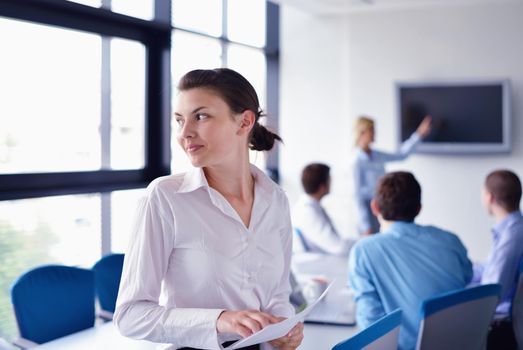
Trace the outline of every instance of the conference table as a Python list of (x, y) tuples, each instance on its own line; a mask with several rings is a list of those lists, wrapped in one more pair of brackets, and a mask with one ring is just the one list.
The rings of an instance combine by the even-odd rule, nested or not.
[[(166, 348), (166, 344), (159, 344), (141, 340), (135, 340), (122, 336), (112, 322), (107, 322), (94, 327), (38, 346), (32, 349), (43, 350), (107, 350), (114, 349), (137, 350), (157, 350)], [(292, 268), (295, 274), (302, 279), (308, 276), (321, 276), (335, 281), (333, 288), (344, 288), (346, 276), (346, 258), (308, 254), (303, 253), (298, 256), (294, 256)], [(305, 323), (304, 330), (304, 339), (299, 350), (313, 350), (330, 349), (337, 343), (354, 335), (357, 331), (357, 327), (316, 324)]]
[[(121, 335), (113, 323), (109, 322), (80, 332), (37, 346), (31, 349), (46, 350), (118, 350), (122, 349), (129, 350), (157, 350), (166, 348), (166, 344), (159, 344), (147, 341), (130, 339)], [(312, 350), (331, 349), (333, 345), (349, 337), (355, 333), (355, 327), (337, 326), (310, 324), (305, 324), (304, 331), (304, 339), (299, 349), (302, 350)]]

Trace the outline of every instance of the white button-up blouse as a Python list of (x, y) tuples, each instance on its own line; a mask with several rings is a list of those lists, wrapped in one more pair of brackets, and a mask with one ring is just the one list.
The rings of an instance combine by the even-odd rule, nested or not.
[(170, 348), (189, 347), (209, 349), (217, 349), (225, 338), (217, 335), (216, 326), (217, 318), (223, 310), (257, 309), (278, 316), (288, 317), (294, 314), (294, 309), (289, 302), (290, 286), (289, 280), (292, 238), (288, 200), (284, 192), (261, 171), (252, 165), (251, 172), (255, 179), (255, 194), (249, 228), (245, 226), (238, 214), (221, 194), (209, 186), (202, 169), (196, 169), (185, 174), (167, 176), (156, 179), (148, 186), (146, 194), (139, 206), (130, 245), (126, 254), (114, 318), (115, 323), (122, 334), (133, 338), (171, 344)]

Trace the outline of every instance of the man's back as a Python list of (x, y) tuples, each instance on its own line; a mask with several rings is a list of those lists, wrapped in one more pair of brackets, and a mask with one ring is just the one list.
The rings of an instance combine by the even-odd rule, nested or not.
[(411, 349), (415, 347), (419, 323), (419, 310), (422, 301), (437, 294), (464, 287), (472, 278), (472, 267), (465, 248), (457, 236), (432, 226), (423, 226), (406, 222), (394, 222), (386, 232), (361, 240), (354, 246), (349, 259), (349, 282), (354, 292), (357, 305), (357, 319), (360, 326), (365, 327), (387, 313), (399, 307), (403, 310), (402, 328), (399, 341), (400, 349)]
[(520, 211), (514, 211), (492, 229), (493, 239), (493, 246), (485, 265), (481, 280), (481, 284), (496, 283), (501, 284), (502, 288), (500, 303), (497, 308), (497, 313), (508, 316), (509, 315), (519, 275), (519, 266), (520, 262), (523, 257), (523, 216)]

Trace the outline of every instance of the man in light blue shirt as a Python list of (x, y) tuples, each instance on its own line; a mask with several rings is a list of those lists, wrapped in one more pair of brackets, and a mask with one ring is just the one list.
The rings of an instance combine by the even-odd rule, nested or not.
[(496, 310), (498, 322), (494, 322), (489, 337), (489, 348), (515, 349), (516, 345), (509, 317), (513, 297), (516, 289), (519, 271), (519, 264), (523, 256), (523, 216), (519, 209), (522, 192), (522, 185), (517, 175), (509, 170), (497, 170), (490, 173), (486, 178), (482, 193), (482, 200), (490, 215), (495, 218), (496, 224), (492, 229), (493, 246), (484, 266), (475, 266), (475, 281), (479, 280), (481, 284), (498, 283), (502, 286), (500, 302)]
[(468, 284), (472, 276), (472, 264), (468, 258), (466, 249), (456, 235), (433, 226), (423, 226), (413, 223), (421, 208), (421, 189), (419, 184), (410, 172), (393, 172), (382, 177), (378, 184), (375, 196), (370, 206), (380, 222), (381, 234), (362, 239), (352, 249), (349, 259), (349, 284), (353, 291), (357, 309), (356, 317), (359, 327), (364, 328), (383, 316), (397, 308), (403, 309), (403, 317), (399, 340), (399, 348), (403, 350), (415, 348), (418, 333), (420, 308), (422, 301), (435, 295), (464, 287)]

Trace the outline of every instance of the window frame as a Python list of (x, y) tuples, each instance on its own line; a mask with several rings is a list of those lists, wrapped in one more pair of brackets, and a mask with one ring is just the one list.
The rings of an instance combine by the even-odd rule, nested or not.
[(150, 21), (115, 13), (102, 7), (98, 8), (62, 0), (34, 0), (16, 1), (0, 0), (0, 16), (7, 18), (60, 27), (66, 29), (78, 30), (99, 35), (133, 40), (142, 43), (146, 48), (145, 79), (146, 83), (145, 96), (145, 165), (143, 169), (123, 170), (102, 169), (94, 171), (0, 174), (0, 200), (8, 200), (70, 194), (103, 192), (144, 187), (154, 179), (170, 173), (170, 41), (171, 29), (170, 22), (166, 21), (163, 14), (170, 13), (170, 0), (155, 0), (155, 19)]
[[(123, 170), (102, 169), (95, 171), (82, 171), (0, 174), (0, 200), (10, 200), (70, 194), (101, 193), (146, 187), (155, 178), (170, 174), (171, 152), (171, 62), (171, 34), (173, 30), (180, 30), (212, 38), (220, 41), (223, 46), (233, 43), (263, 51), (266, 57), (267, 71), (267, 110), (272, 125), (278, 127), (279, 97), (279, 6), (266, 0), (266, 45), (262, 48), (230, 41), (225, 30), (219, 38), (206, 34), (171, 26), (171, 0), (155, 0), (155, 15), (153, 20), (145, 20), (113, 12), (103, 7), (109, 5), (111, 0), (102, 0), (102, 7), (98, 8), (63, 0), (28, 0), (20, 1), (0, 0), (0, 16), (13, 19), (77, 30), (99, 35), (134, 40), (142, 43), (146, 48), (145, 131), (145, 165), (143, 169)], [(276, 146), (269, 154), (267, 160), (267, 169), (275, 181), (278, 181), (278, 151)], [(227, 21), (227, 0), (223, 2), (223, 23)]]

